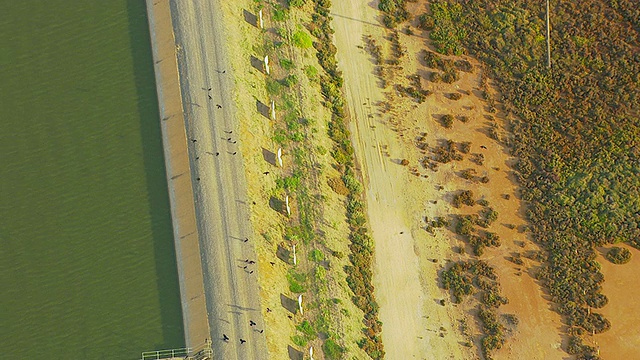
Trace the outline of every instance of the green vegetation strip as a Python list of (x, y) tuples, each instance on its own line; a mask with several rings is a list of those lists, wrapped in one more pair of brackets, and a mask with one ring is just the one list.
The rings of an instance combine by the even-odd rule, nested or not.
[[(338, 326), (340, 314), (347, 315), (346, 311), (339, 309), (340, 299), (330, 297), (329, 285), (333, 275), (321, 264), (325, 262), (325, 252), (341, 259), (342, 254), (328, 249), (316, 225), (322, 223), (322, 199), (318, 173), (312, 156), (315, 151), (324, 154), (320, 148), (314, 147), (309, 132), (312, 121), (304, 118), (298, 77), (302, 71), (312, 81), (319, 82), (332, 116), (329, 126), (329, 136), (337, 143), (331, 153), (342, 171), (341, 185), (347, 192), (347, 216), (351, 229), (351, 261), (353, 265), (346, 268), (347, 282), (354, 293), (353, 302), (365, 312), (366, 336), (357, 342), (373, 359), (382, 359), (384, 354), (380, 337), (381, 325), (377, 317), (377, 305), (373, 297), (373, 287), (371, 283), (372, 244), (367, 232), (364, 206), (361, 200), (362, 186), (353, 171), (353, 150), (344, 121), (344, 100), (340, 91), (343, 81), (336, 64), (335, 55), (336, 50), (329, 37), (333, 32), (329, 25), (329, 1), (316, 1), (311, 23), (307, 25), (310, 32), (322, 41), (315, 43), (303, 28), (298, 26), (292, 30), (291, 7), (305, 7), (305, 1), (291, 1), (289, 9), (276, 4), (272, 6), (271, 19), (282, 24), (276, 31), (277, 35), (267, 35), (261, 50), (266, 54), (275, 53), (280, 68), (273, 69), (273, 75), (266, 80), (266, 90), (275, 101), (280, 113), (272, 139), (293, 155), (293, 164), (289, 175), (277, 180), (273, 195), (280, 199), (286, 194), (295, 194), (297, 211), (285, 229), (285, 238), (290, 244), (298, 244), (299, 254), (308, 250), (308, 262), (301, 262), (287, 274), (290, 291), (295, 294), (307, 292), (309, 296), (306, 301), (305, 320), (296, 327), (298, 333), (291, 338), (296, 346), (304, 346), (320, 337), (323, 341), (322, 350), (326, 359), (342, 359), (347, 349), (339, 343), (344, 341), (344, 335)], [(310, 65), (296, 70), (296, 48), (304, 50), (313, 45), (317, 51), (317, 58), (327, 75), (319, 75), (317, 69)], [(281, 80), (272, 79), (284, 75)]]
[(329, 126), (329, 134), (335, 145), (331, 153), (337, 163), (342, 174), (342, 179), (349, 192), (347, 196), (347, 218), (351, 231), (350, 235), (351, 265), (346, 267), (348, 285), (354, 294), (353, 303), (364, 312), (365, 336), (357, 343), (372, 359), (383, 359), (385, 353), (380, 335), (381, 329), (381, 323), (378, 319), (378, 305), (374, 297), (374, 288), (372, 284), (372, 276), (373, 242), (368, 233), (364, 205), (362, 199), (362, 186), (356, 178), (354, 167), (354, 152), (350, 139), (350, 133), (346, 127), (345, 112), (345, 100), (340, 89), (344, 82), (335, 60), (336, 49), (332, 42), (333, 31), (330, 26), (331, 17), (329, 16), (331, 4), (330, 0), (315, 0), (315, 12), (313, 16), (313, 22), (310, 26), (311, 33), (319, 39), (314, 45), (318, 51), (317, 56), (319, 62), (328, 75), (321, 80), (322, 93), (326, 100), (325, 105), (332, 111), (332, 117)]

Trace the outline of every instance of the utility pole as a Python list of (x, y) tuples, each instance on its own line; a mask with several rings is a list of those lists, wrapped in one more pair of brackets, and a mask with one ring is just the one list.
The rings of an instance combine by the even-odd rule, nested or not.
[(549, 0), (546, 0), (546, 31), (547, 53), (547, 66), (550, 70), (551, 66), (551, 57), (550, 36), (550, 19)]

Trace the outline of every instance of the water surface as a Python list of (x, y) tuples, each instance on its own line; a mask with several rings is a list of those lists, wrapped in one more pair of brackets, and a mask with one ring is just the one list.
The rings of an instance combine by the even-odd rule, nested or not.
[(0, 284), (0, 346), (4, 358), (107, 359), (138, 359), (142, 350), (184, 346), (183, 329), (157, 104), (145, 6), (142, 0), (78, 1), (58, 0), (4, 1), (0, 17)]

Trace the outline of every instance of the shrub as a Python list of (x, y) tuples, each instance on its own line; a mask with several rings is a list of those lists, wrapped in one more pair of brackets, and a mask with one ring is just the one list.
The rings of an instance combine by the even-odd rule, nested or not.
[(430, 81), (436, 83), (442, 81), (442, 78), (440, 73), (435, 71), (430, 73), (429, 78)]
[(458, 217), (458, 221), (456, 224), (455, 232), (460, 235), (466, 236), (471, 235), (472, 232), (474, 228), (473, 227), (474, 223), (473, 218), (469, 215), (463, 215), (465, 216), (460, 216)]
[(628, 249), (620, 247), (613, 247), (607, 252), (606, 257), (609, 261), (615, 264), (624, 264), (629, 262), (631, 258), (632, 254)]
[(286, 142), (287, 138), (287, 134), (284, 130), (280, 129), (277, 129), (274, 133), (274, 137), (273, 135), (272, 140), (276, 143), (280, 145), (284, 145)]
[(324, 260), (324, 255), (320, 250), (316, 249), (313, 249), (309, 254), (309, 260), (312, 261), (316, 262), (320, 262)]
[(354, 194), (358, 194), (362, 192), (363, 188), (361, 183), (354, 177), (351, 175), (347, 174), (343, 176), (342, 180), (344, 181), (345, 185), (350, 192)]
[(318, 72), (318, 71), (314, 66), (310, 65), (309, 65), (304, 68), (304, 71), (307, 77), (311, 80), (315, 80), (317, 76)]
[(305, 320), (303, 322), (296, 326), (296, 329), (301, 332), (306, 336), (307, 340), (311, 340), (316, 338), (317, 336), (315, 329), (313, 327), (309, 321)]
[(306, 2), (306, 0), (288, 0), (288, 5), (291, 7), (299, 7), (297, 8), (304, 6)]
[(497, 220), (498, 216), (498, 212), (493, 209), (493, 208), (490, 207), (485, 210), (485, 218), (488, 222), (489, 224), (492, 223)]
[(299, 173), (295, 173), (292, 175), (284, 178), (278, 179), (276, 179), (276, 186), (279, 188), (285, 189), (291, 192), (295, 192), (295, 191), (299, 186), (301, 179), (301, 173), (297, 172)]
[(463, 204), (466, 205), (471, 206), (475, 205), (475, 201), (473, 198), (473, 192), (470, 190), (464, 190), (453, 196), (452, 204), (458, 208)]
[(297, 335), (295, 335), (291, 337), (292, 342), (296, 345), (302, 347), (306, 346), (307, 342), (307, 341), (303, 336)]
[(476, 170), (472, 168), (468, 168), (470, 169), (466, 169), (461, 172), (461, 177), (468, 180), (472, 179), (476, 173)]
[(339, 345), (333, 340), (331, 339), (326, 339), (323, 345), (323, 350), (324, 354), (328, 359), (332, 360), (336, 360), (341, 359), (343, 354), (345, 351), (345, 349)]
[(449, 72), (445, 72), (442, 76), (442, 81), (446, 83), (450, 84), (458, 80), (459, 78), (458, 73), (455, 71), (447, 71)]
[(345, 185), (342, 179), (338, 178), (331, 178), (327, 180), (328, 184), (334, 192), (335, 192), (340, 195), (344, 195), (345, 196), (349, 194), (349, 190)]
[(454, 117), (452, 115), (448, 114), (444, 115), (441, 118), (442, 125), (446, 128), (451, 128), (453, 124)]
[(437, 54), (433, 52), (426, 50), (424, 52), (424, 56), (423, 58), (425, 62), (427, 67), (434, 69), (442, 69), (443, 65), (443, 61), (441, 57)]
[(287, 20), (288, 16), (288, 11), (277, 4), (273, 10), (272, 17), (274, 21), (283, 21)]
[(473, 153), (471, 159), (469, 160), (479, 165), (483, 165), (484, 161), (484, 155), (479, 153)]
[(442, 163), (447, 163), (451, 161), (455, 161), (462, 160), (462, 156), (456, 152), (456, 148), (455, 143), (451, 140), (447, 140), (444, 144), (437, 146), (434, 150), (435, 160)]
[(289, 74), (284, 80), (284, 85), (288, 86), (286, 87), (291, 87), (296, 85), (298, 82), (297, 76), (293, 74)]
[(471, 142), (462, 142), (460, 143), (459, 144), (459, 148), (460, 152), (465, 153), (463, 154), (467, 154), (470, 152)]
[(464, 51), (461, 41), (466, 38), (467, 34), (465, 29), (462, 24), (461, 18), (462, 14), (462, 7), (459, 3), (437, 2), (432, 2), (430, 5), (434, 25), (430, 36), (437, 51), (444, 54), (450, 54), (461, 55)]
[(422, 29), (423, 30), (432, 30), (434, 26), (434, 21), (433, 17), (428, 14), (423, 14), (418, 17), (418, 28)]
[(449, 99), (453, 100), (457, 100), (461, 99), (462, 95), (459, 93), (451, 93), (448, 95)]
[(459, 70), (466, 72), (471, 72), (472, 70), (472, 66), (470, 62), (466, 60), (456, 60), (454, 63), (455, 67)]
[(302, 293), (306, 291), (304, 287), (300, 284), (298, 278), (297, 280), (295, 274), (290, 273), (288, 274), (287, 275), (287, 279), (289, 282), (289, 290), (293, 293)]
[(266, 83), (266, 88), (267, 92), (271, 95), (277, 95), (281, 93), (282, 89), (282, 84), (276, 80), (269, 78), (267, 78)]
[(313, 46), (313, 42), (309, 34), (302, 30), (299, 30), (294, 33), (292, 37), (293, 43), (296, 46), (303, 49), (311, 48)]
[(282, 58), (279, 62), (281, 67), (285, 70), (289, 71), (290, 70), (296, 67), (292, 60)]

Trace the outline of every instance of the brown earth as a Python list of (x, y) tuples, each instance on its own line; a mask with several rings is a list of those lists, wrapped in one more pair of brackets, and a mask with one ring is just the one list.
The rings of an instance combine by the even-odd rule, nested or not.
[[(600, 349), (600, 353), (603, 358), (608, 360), (625, 359), (636, 359), (640, 353), (640, 331), (637, 330), (640, 323), (640, 307), (636, 306), (636, 302), (640, 297), (640, 288), (638, 284), (638, 270), (640, 266), (640, 251), (632, 247), (618, 244), (629, 249), (632, 253), (632, 257), (629, 263), (622, 265), (613, 264), (600, 255), (597, 259), (601, 265), (605, 280), (602, 293), (609, 297), (609, 303), (598, 311), (611, 321), (611, 329), (594, 337), (586, 336), (585, 343)], [(605, 255), (609, 247), (599, 249), (601, 255)]]

